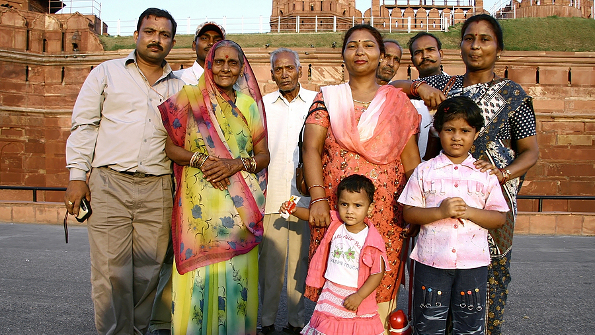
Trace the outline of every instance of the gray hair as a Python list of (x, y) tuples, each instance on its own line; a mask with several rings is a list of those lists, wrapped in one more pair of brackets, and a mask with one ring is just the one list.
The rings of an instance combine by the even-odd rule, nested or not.
[(271, 52), (270, 56), (271, 70), (274, 71), (274, 64), (279, 54), (284, 53), (290, 53), (294, 56), (294, 60), (296, 68), (297, 69), (299, 69), (301, 65), (299, 60), (299, 56), (297, 52), (293, 50), (286, 48), (283, 47)]
[(238, 53), (239, 61), (241, 66), (243, 67), (244, 65), (244, 58), (245, 56), (243, 51), (241, 47), (236, 43), (230, 40), (221, 40), (212, 47), (212, 52), (214, 53), (215, 51), (221, 47), (231, 47), (235, 49)]
[(397, 40), (391, 39), (384, 39), (383, 42), (384, 44), (388, 43), (392, 43), (396, 45), (400, 49), (401, 53), (403, 53), (403, 49), (399, 42)]

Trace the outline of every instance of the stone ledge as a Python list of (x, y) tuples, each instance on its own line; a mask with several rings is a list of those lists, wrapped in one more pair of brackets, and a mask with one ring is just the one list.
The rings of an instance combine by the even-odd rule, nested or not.
[(595, 235), (595, 213), (575, 212), (519, 212), (517, 218), (515, 229), (515, 234), (530, 235), (574, 235), (591, 236)]
[[(595, 236), (595, 213), (544, 212), (519, 212), (515, 228), (515, 234), (528, 235), (570, 235)], [(62, 203), (54, 202), (3, 201), (0, 201), (0, 222), (9, 223), (62, 224), (65, 212), (65, 208)], [(80, 223), (71, 216), (69, 216), (68, 223), (76, 225), (85, 225), (85, 223)]]

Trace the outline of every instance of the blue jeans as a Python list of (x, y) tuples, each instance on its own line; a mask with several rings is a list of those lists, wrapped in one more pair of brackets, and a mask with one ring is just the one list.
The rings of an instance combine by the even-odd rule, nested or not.
[(487, 266), (471, 269), (440, 269), (415, 262), (413, 312), (414, 334), (425, 335), (445, 335), (448, 311), (451, 310), (453, 321), (453, 334), (477, 334), (481, 335), (485, 334), (485, 319), (487, 276)]

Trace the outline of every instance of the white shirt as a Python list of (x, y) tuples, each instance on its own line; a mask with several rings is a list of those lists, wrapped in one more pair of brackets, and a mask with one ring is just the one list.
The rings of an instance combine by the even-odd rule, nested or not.
[[(268, 136), (268, 143), (270, 154), (270, 162), (268, 168), (268, 181), (265, 210), (265, 214), (278, 213), (282, 202), (289, 200), (290, 195), (299, 195), (296, 186), (295, 170), (299, 162), (298, 138), (308, 112), (317, 92), (304, 89), (300, 86), (299, 94), (289, 103), (278, 90), (262, 97), (266, 112)], [(308, 207), (310, 199), (302, 196), (297, 206)]]
[(360, 260), (360, 254), (365, 242), (369, 228), (366, 226), (363, 230), (356, 234), (349, 232), (343, 223), (335, 232), (332, 238), (327, 263), (327, 268), (324, 277), (334, 283), (350, 287), (358, 287), (359, 270)]
[(204, 73), (204, 69), (195, 61), (192, 67), (184, 69), (174, 71), (174, 75), (184, 81), (188, 85), (197, 85), (200, 77)]
[(428, 141), (428, 136), (429, 132), (433, 119), (429, 112), (429, 110), (425, 104), (423, 100), (410, 99), (410, 101), (416, 109), (419, 115), (421, 115), (420, 130), (418, 140), (418, 146), (420, 154), (422, 161), (425, 154)]

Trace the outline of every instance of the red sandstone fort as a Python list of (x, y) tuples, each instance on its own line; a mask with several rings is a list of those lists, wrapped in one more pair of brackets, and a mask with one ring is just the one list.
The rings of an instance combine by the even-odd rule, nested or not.
[[(17, 0), (0, 0), (0, 186), (29, 186), (66, 187), (69, 174), (65, 167), (65, 142), (70, 132), (72, 108), (80, 88), (88, 73), (101, 62), (126, 56), (131, 50), (104, 51), (97, 35), (106, 31), (106, 27), (96, 15), (55, 14), (61, 7), (61, 1)], [(595, 195), (595, 52), (539, 52), (505, 51), (496, 68), (497, 75), (515, 80), (534, 98), (540, 153), (540, 160), (528, 173), (520, 194), (531, 195)], [(270, 23), (272, 33), (285, 24), (291, 26), (297, 19), (305, 27), (331, 30), (333, 26), (317, 20), (330, 17), (339, 32), (356, 17), (366, 17), (368, 21), (384, 31), (404, 26), (406, 21), (418, 28), (435, 19), (442, 23), (447, 16), (450, 25), (478, 12), (484, 12), (482, 0), (463, 3), (452, 12), (452, 6), (440, 5), (438, 0), (415, 0), (372, 2), (372, 7), (364, 13), (355, 10), (355, 0), (313, 1), (274, 0)], [(564, 199), (543, 201), (543, 212), (559, 211), (565, 213), (533, 214), (521, 213), (515, 230), (524, 233), (595, 234), (595, 215), (583, 213), (595, 211), (594, 201)], [(63, 192), (38, 192), (36, 205), (31, 203), (31, 191), (0, 190), (0, 222), (59, 222), (64, 209), (51, 202), (62, 202)], [(304, 71), (301, 84), (311, 89), (348, 79), (342, 70), (339, 50), (330, 48), (297, 49)], [(564, 16), (592, 17), (593, 1), (585, 0), (578, 6), (569, 0), (522, 0), (502, 12), (504, 16), (514, 12), (516, 17), (557, 15)], [(264, 48), (245, 48), (264, 94), (275, 90), (276, 86), (270, 79), (269, 50)], [(174, 69), (191, 66), (195, 56), (191, 49), (174, 49), (167, 58)], [(444, 70), (450, 74), (461, 74), (465, 71), (457, 50), (445, 50)], [(537, 200), (519, 200), (519, 211), (537, 211)], [(397, 78), (408, 78), (409, 57), (404, 57)], [(412, 66), (412, 78), (418, 76)]]

